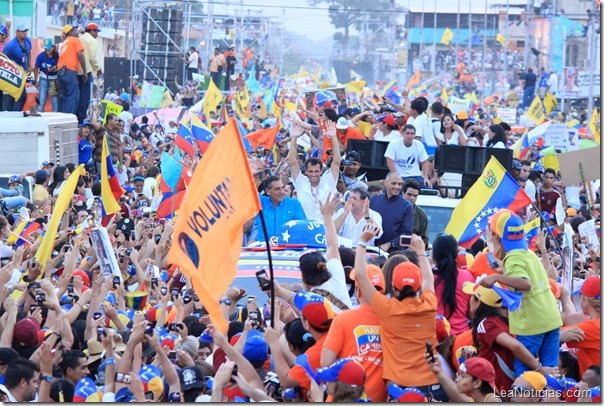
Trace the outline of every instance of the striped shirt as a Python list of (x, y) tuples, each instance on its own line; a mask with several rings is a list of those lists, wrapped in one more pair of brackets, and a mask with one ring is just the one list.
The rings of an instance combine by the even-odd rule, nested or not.
[(104, 126), (100, 126), (102, 127), (96, 132), (96, 141), (94, 153), (94, 161), (101, 164), (102, 157), (103, 135), (106, 133), (108, 137), (108, 141), (111, 157), (112, 163), (115, 164), (119, 161), (119, 153), (121, 146), (121, 138), (119, 132), (112, 132)]

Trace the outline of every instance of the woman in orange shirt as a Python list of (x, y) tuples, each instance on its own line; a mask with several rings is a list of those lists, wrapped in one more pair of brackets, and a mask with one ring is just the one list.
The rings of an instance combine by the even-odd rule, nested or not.
[(429, 261), (426, 256), (424, 242), (418, 235), (412, 235), (411, 248), (418, 254), (420, 267), (410, 262), (404, 262), (396, 266), (392, 274), (393, 298), (388, 298), (377, 291), (368, 277), (366, 259), (366, 247), (368, 242), (379, 233), (379, 226), (369, 221), (359, 239), (356, 252), (355, 269), (355, 280), (363, 296), (368, 298), (369, 304), (381, 320), (381, 339), (384, 362), (384, 378), (388, 384), (394, 383), (403, 388), (416, 388), (426, 395), (440, 401), (446, 401), (447, 397), (438, 380), (425, 363), (423, 355), (426, 351), (427, 342), (435, 348), (437, 344), (436, 331), (437, 299), (434, 292), (434, 278)]

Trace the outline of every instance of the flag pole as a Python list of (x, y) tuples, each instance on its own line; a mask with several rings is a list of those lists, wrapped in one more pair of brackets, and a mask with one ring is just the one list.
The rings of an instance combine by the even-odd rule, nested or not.
[[(565, 266), (565, 262), (562, 254), (562, 250), (558, 242), (552, 232), (548, 226), (546, 229), (549, 234), (552, 238), (556, 247), (556, 249), (560, 252), (560, 256), (562, 263), (563, 266)], [(547, 223), (538, 207), (536, 206), (534, 202), (530, 202), (533, 208), (540, 218), (543, 223), (547, 225)]]
[(269, 265), (270, 279), (271, 283), (270, 287), (271, 307), (271, 327), (274, 328), (275, 324), (275, 318), (274, 320), (275, 310), (275, 299), (274, 278), (273, 265), (271, 251), (270, 247), (268, 234), (262, 209), (259, 213), (260, 218), (264, 237), (266, 242), (267, 254)]

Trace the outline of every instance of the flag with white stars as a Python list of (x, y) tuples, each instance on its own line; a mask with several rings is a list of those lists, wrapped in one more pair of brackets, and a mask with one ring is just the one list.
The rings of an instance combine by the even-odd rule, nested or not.
[(531, 204), (531, 200), (524, 190), (505, 169), (493, 155), (479, 178), (468, 191), (465, 196), (453, 212), (445, 231), (455, 237), (458, 241), (459, 245), (468, 248), (480, 237), (487, 227), (489, 218), (501, 209), (508, 209), (516, 212)]

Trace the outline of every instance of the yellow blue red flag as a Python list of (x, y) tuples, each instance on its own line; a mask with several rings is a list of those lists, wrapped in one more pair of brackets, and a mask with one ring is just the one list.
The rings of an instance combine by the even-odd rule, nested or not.
[(531, 199), (495, 157), (491, 157), (482, 174), (469, 190), (453, 212), (445, 231), (455, 237), (458, 241), (459, 245), (468, 248), (481, 236), (487, 226), (489, 217), (502, 209), (508, 209), (515, 212), (525, 207), (531, 203)]

